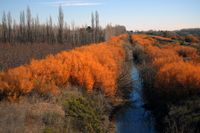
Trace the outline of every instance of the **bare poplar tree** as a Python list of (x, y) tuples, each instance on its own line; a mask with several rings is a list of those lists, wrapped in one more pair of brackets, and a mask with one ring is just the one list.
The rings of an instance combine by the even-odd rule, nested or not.
[(95, 29), (94, 18), (94, 14), (92, 12), (91, 16), (91, 20), (92, 32), (91, 42), (93, 42), (94, 44), (95, 40)]
[(2, 31), (3, 29), (2, 33), (3, 37), (3, 42), (7, 42), (7, 21), (6, 14), (7, 13), (3, 12), (2, 21)]
[(52, 45), (55, 41), (54, 33), (53, 29), (53, 25), (51, 15), (49, 18), (49, 32), (50, 40), (49, 40)]
[(109, 24), (106, 26), (105, 33), (105, 39), (106, 41), (110, 39), (114, 34), (114, 31), (111, 24)]
[(49, 21), (47, 19), (46, 23), (46, 27), (45, 25), (46, 29), (45, 32), (46, 30), (45, 37), (46, 35), (45, 41), (49, 43), (50, 43), (50, 33), (49, 29), (50, 31), (49, 25)]
[(41, 40), (40, 35), (41, 37), (40, 24), (39, 17), (37, 14), (35, 21), (35, 40), (36, 42), (40, 42)]
[(31, 11), (29, 7), (27, 7), (27, 15), (26, 13), (27, 17), (26, 15), (27, 23), (27, 41), (30, 42), (32, 41), (31, 38), (32, 37), (31, 32)]
[(64, 20), (64, 16), (63, 11), (61, 6), (59, 6), (59, 10), (58, 23), (58, 27), (59, 25), (58, 29), (59, 27), (58, 32), (58, 41), (59, 43), (63, 43), (63, 30)]
[(11, 42), (12, 38), (11, 40), (12, 36), (11, 38), (12, 34), (12, 20), (11, 13), (9, 11), (7, 15), (7, 19), (8, 33), (7, 34), (8, 38), (8, 42)]
[(97, 11), (95, 13), (95, 42), (99, 42), (99, 15)]
[(71, 41), (74, 46), (76, 43), (76, 39), (75, 26), (75, 22), (73, 20), (71, 23), (72, 31), (71, 35), (72, 37), (72, 41)]
[(15, 43), (17, 42), (14, 40), (17, 40), (17, 36), (18, 38), (17, 33), (17, 26), (16, 21), (17, 20), (13, 19), (13, 23), (12, 34), (12, 42)]
[(20, 33), (19, 38), (21, 39), (18, 39), (22, 42), (24, 42), (25, 38), (24, 40), (25, 36), (26, 29), (25, 22), (25, 14), (23, 10), (20, 14)]

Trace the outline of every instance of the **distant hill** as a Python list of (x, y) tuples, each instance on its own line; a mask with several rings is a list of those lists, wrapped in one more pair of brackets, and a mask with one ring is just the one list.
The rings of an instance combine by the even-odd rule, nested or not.
[(200, 28), (190, 28), (188, 29), (184, 29), (172, 31), (166, 31), (168, 30), (163, 31), (163, 30), (156, 31), (152, 30), (146, 31), (136, 31), (135, 33), (153, 35), (165, 37), (172, 38), (176, 38), (176, 39), (178, 38), (180, 40), (185, 40), (183, 39), (187, 36), (191, 36), (189, 35), (195, 36), (200, 39)]
[(183, 36), (189, 35), (189, 34), (198, 36), (199, 38), (200, 36), (200, 28), (192, 28), (188, 29), (184, 29), (176, 31), (175, 32), (180, 35)]

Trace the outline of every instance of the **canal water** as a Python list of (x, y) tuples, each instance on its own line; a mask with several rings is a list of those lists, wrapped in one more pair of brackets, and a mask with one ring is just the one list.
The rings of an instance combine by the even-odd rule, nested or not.
[(142, 90), (143, 86), (142, 85), (142, 80), (140, 79), (139, 70), (136, 68), (138, 67), (133, 66), (131, 73), (131, 75), (133, 82), (133, 90), (130, 97), (131, 97), (131, 101), (129, 104), (125, 104), (116, 115), (116, 119), (117, 133), (155, 133), (154, 120), (153, 116), (150, 111), (147, 110), (143, 107), (144, 103), (142, 96)]

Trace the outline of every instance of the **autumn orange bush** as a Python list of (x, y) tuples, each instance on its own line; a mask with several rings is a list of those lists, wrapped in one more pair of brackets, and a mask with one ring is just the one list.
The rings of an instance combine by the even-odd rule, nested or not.
[(170, 63), (180, 61), (183, 59), (179, 56), (178, 55), (175, 51), (168, 49), (164, 49), (154, 46), (148, 46), (146, 49), (147, 54), (149, 55), (152, 60), (152, 64), (158, 69), (162, 67), (164, 65), (168, 63)]
[(158, 43), (157, 42), (156, 39), (154, 39), (151, 37), (145, 34), (136, 34), (132, 35), (132, 40), (133, 40), (139, 44), (143, 46), (148, 46), (154, 44)]
[(116, 90), (116, 83), (122, 63), (125, 57), (125, 52), (123, 48), (122, 41), (127, 36), (123, 35), (124, 36), (114, 37), (110, 41), (103, 43), (90, 45), (77, 48), (68, 52), (65, 51), (57, 54), (58, 55), (51, 55), (41, 60), (34, 60), (28, 65), (21, 66), (13, 69), (9, 69), (8, 71), (0, 73), (0, 90), (5, 95), (9, 97), (14, 97), (29, 93), (34, 90), (40, 93), (50, 92), (55, 94), (59, 91), (59, 87), (66, 85), (69, 83), (81, 86), (85, 88), (90, 92), (95, 88), (101, 89), (107, 95), (114, 95)]
[(187, 46), (183, 46), (176, 44), (172, 45), (166, 45), (162, 48), (166, 49), (173, 50), (178, 53), (179, 56), (186, 58), (187, 57), (193, 59), (198, 58), (199, 54), (198, 56), (198, 52), (197, 49), (196, 49), (192, 47)]
[(111, 38), (108, 42), (113, 44), (114, 42), (114, 44), (117, 43), (122, 43), (122, 41), (126, 41), (124, 40), (128, 39), (128, 34), (121, 34), (123, 35), (115, 36), (111, 37)]
[(141, 46), (144, 46), (144, 49), (147, 54), (150, 58), (151, 60), (151, 64), (156, 71), (155, 81), (154, 86), (157, 92), (161, 92), (165, 95), (170, 94), (175, 94), (179, 95), (184, 94), (191, 92), (195, 92), (200, 91), (200, 62), (198, 62), (199, 58), (199, 57), (198, 53), (196, 49), (188, 46), (182, 46), (177, 43), (175, 44), (168, 44), (162, 45), (158, 47), (153, 44), (157, 41), (150, 38), (153, 36), (143, 35), (138, 35), (140, 34), (136, 35), (133, 35), (133, 39), (135, 39), (134, 41), (138, 42)]
[(194, 65), (194, 64), (190, 62), (186, 62), (180, 61), (181, 62), (176, 62), (167, 64), (164, 66), (158, 71), (156, 79), (159, 81), (155, 83), (157, 88), (162, 88), (161, 92), (162, 91), (164, 91), (166, 93), (170, 92), (174, 92), (178, 94), (186, 93), (188, 92), (199, 91), (200, 87), (200, 65)]
[(188, 35), (185, 37), (185, 41), (193, 43), (199, 43), (200, 41), (198, 37), (194, 35)]

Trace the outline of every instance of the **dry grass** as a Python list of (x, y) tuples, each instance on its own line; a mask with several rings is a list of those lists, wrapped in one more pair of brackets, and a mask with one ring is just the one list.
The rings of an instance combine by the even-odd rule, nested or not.
[(23, 100), (19, 102), (21, 103), (15, 103), (1, 102), (0, 105), (0, 118), (1, 116), (0, 123), (0, 132), (5, 133), (17, 133), (21, 132), (25, 133), (34, 132), (32, 133), (40, 132), (44, 129), (45, 125), (44, 120), (43, 120), (46, 114), (49, 113), (53, 113), (60, 117), (64, 119), (64, 111), (62, 110), (62, 106), (61, 106), (43, 101), (37, 103), (32, 103), (27, 100)]
[[(92, 133), (98, 129), (99, 133), (111, 132), (113, 127), (112, 123), (109, 120), (109, 113), (111, 109), (109, 102), (101, 92), (95, 92), (92, 94), (87, 94), (82, 88), (69, 85), (65, 88), (63, 88), (61, 93), (55, 97), (56, 96), (49, 96), (48, 98), (42, 97), (36, 93), (32, 94), (33, 95), (23, 97), (17, 102), (12, 103), (5, 101), (0, 101), (0, 133), (41, 133), (43, 132), (48, 133), (56, 132), (54, 133), (76, 133), (85, 132)], [(90, 127), (90, 124), (93, 124), (93, 127)], [(82, 119), (78, 118), (82, 116)]]

